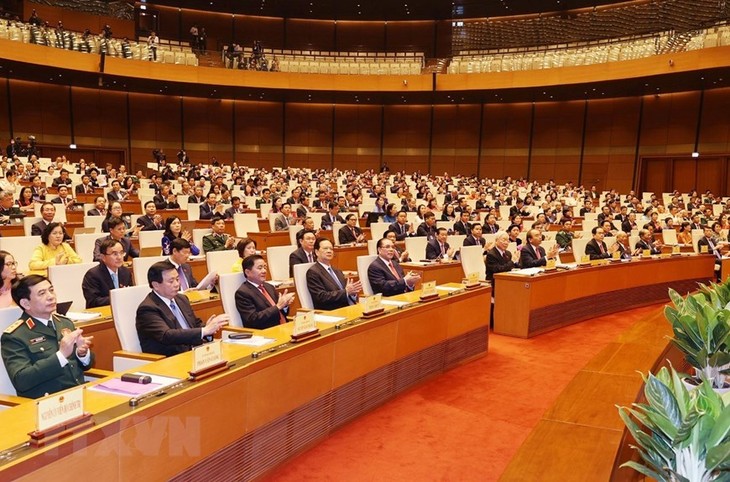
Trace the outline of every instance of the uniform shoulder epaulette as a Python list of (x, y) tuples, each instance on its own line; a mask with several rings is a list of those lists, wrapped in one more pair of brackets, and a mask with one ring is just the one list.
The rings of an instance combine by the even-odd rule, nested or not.
[(56, 312), (54, 312), (51, 317), (54, 322), (65, 321), (73, 325), (73, 321), (71, 319), (64, 315), (62, 315)]
[(8, 334), (12, 333), (20, 326), (26, 321), (22, 319), (19, 319), (13, 323), (4, 330), (4, 333), (8, 333)]

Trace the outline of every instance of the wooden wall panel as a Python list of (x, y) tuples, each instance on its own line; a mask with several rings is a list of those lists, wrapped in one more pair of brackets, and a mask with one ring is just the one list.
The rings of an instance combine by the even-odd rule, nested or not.
[(194, 159), (208, 160), (213, 157), (222, 162), (229, 162), (232, 157), (232, 110), (233, 101), (229, 100), (211, 99), (184, 98), (184, 130), (186, 151)]
[(382, 22), (365, 21), (361, 22), (355, 21), (338, 21), (335, 28), (336, 37), (335, 48), (341, 51), (385, 51), (385, 34), (386, 24)]
[(82, 88), (73, 88), (73, 105), (75, 140), (78, 147), (89, 146), (102, 147), (127, 148), (127, 118), (126, 97), (125, 93)]
[(666, 191), (670, 191), (675, 188), (681, 192), (688, 192), (696, 187), (695, 183), (697, 172), (697, 161), (691, 158), (685, 158), (681, 159), (674, 159), (672, 163), (668, 164), (671, 168), (671, 173), (669, 189)]
[(689, 154), (693, 151), (700, 96), (698, 92), (690, 92), (688, 93), (665, 94), (660, 96), (645, 96), (641, 138), (641, 155), (663, 155), (675, 153)]
[(12, 80), (11, 85), (11, 95), (13, 107), (13, 125), (15, 135), (25, 139), (30, 135), (35, 135), (39, 144), (52, 144), (69, 145), (71, 138), (68, 87), (54, 84), (40, 84), (29, 82)]
[(702, 154), (725, 153), (730, 152), (730, 123), (726, 122), (730, 111), (730, 89), (724, 87), (723, 89), (711, 90), (706, 91), (704, 95), (703, 110), (699, 140), (699, 152)]
[(207, 36), (207, 40), (206, 44), (207, 50), (218, 50), (222, 49), (223, 45), (227, 45), (232, 39), (234, 20), (231, 14), (201, 11), (194, 11), (182, 9), (179, 19), (180, 25), (180, 31), (179, 38), (186, 41), (189, 40), (189, 33), (190, 29), (193, 25), (197, 24), (199, 28), (205, 28)]
[(286, 111), (286, 166), (299, 166), (315, 168), (331, 168), (332, 160), (332, 106), (328, 104), (287, 104)]
[(293, 49), (321, 50), (328, 51), (336, 50), (335, 43), (335, 31), (340, 28), (340, 24), (335, 25), (334, 21), (320, 20), (286, 19), (286, 40), (288, 48)]
[(168, 158), (173, 158), (180, 148), (182, 143), (181, 134), (180, 98), (176, 97), (152, 94), (142, 94), (136, 93), (130, 95), (129, 101), (130, 105), (131, 135), (132, 152), (131, 157), (133, 164), (148, 162), (152, 159), (151, 152), (155, 148), (161, 149), (167, 154)]
[(480, 116), (480, 105), (465, 105), (448, 105), (434, 106), (434, 119), (431, 164), (430, 172), (441, 174), (445, 172), (453, 173), (457, 172), (468, 175), (477, 175)]
[(383, 159), (387, 162), (391, 170), (398, 170), (405, 169), (409, 172), (418, 170), (427, 171), (428, 165), (431, 106), (422, 105), (414, 106), (385, 106), (384, 113)]
[(571, 102), (552, 102), (535, 104), (535, 119), (533, 129), (532, 152), (529, 178), (544, 181), (552, 179), (559, 183), (578, 180), (580, 160), (580, 147), (582, 138), (584, 107), (584, 102), (580, 101)]
[[(703, 192), (709, 189), (713, 193), (725, 195), (723, 181), (725, 174), (724, 170), (725, 158), (701, 158), (697, 160), (696, 181), (694, 188), (699, 192)], [(676, 173), (675, 175), (675, 184), (676, 182)]]
[(285, 48), (284, 37), (284, 32), (285, 28), (283, 19), (277, 18), (256, 17), (237, 15), (235, 17), (235, 40), (242, 45), (247, 47), (251, 46), (254, 40), (260, 40), (265, 48)]
[(657, 193), (667, 192), (671, 192), (672, 160), (668, 158), (649, 158), (642, 160), (642, 182), (640, 191), (645, 191)]
[(283, 120), (282, 105), (274, 102), (235, 101), (236, 125), (236, 160), (239, 165), (270, 167), (281, 167), (283, 162), (282, 153), (282, 138)]
[(482, 151), (480, 173), (481, 177), (500, 178), (509, 175), (516, 178), (526, 176), (530, 136), (531, 114), (531, 104), (521, 103), (519, 104), (486, 104), (484, 108)]
[(6, 80), (2, 79), (0, 86), (0, 146), (4, 155), (5, 149), (11, 136), (10, 127), (10, 111), (9, 113), (10, 104), (7, 93), (7, 87)]
[(341, 169), (355, 169), (359, 170), (376, 169), (380, 168), (381, 126), (381, 106), (369, 105), (337, 105), (335, 109), (335, 131), (334, 140), (335, 144), (334, 167)]
[(426, 57), (433, 57), (435, 26), (434, 21), (400, 21), (398, 22), (389, 22), (387, 26), (387, 44), (386, 46), (389, 51), (419, 51), (424, 52)]

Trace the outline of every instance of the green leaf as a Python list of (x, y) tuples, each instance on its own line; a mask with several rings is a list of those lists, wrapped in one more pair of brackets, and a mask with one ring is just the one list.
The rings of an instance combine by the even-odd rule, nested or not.
[(619, 467), (624, 467), (631, 468), (644, 475), (652, 478), (659, 481), (664, 481), (669, 480), (668, 474), (655, 472), (651, 470), (647, 467), (643, 466), (634, 461), (627, 461)]
[(719, 445), (727, 438), (730, 433), (730, 407), (724, 407), (720, 415), (716, 418), (715, 423), (709, 436), (706, 442), (708, 447), (713, 447)]
[(650, 404), (661, 413), (665, 415), (668, 420), (677, 428), (682, 424), (681, 415), (677, 402), (669, 388), (658, 379), (651, 374), (645, 387), (645, 394)]
[(707, 456), (705, 465), (708, 470), (715, 470), (719, 465), (730, 463), (730, 443), (726, 443), (715, 446), (708, 444)]

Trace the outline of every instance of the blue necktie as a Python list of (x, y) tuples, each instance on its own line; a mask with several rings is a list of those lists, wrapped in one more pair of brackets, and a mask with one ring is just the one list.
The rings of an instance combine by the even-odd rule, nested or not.
[(180, 325), (184, 329), (189, 329), (190, 327), (187, 321), (182, 314), (173, 299), (170, 304), (170, 309)]
[(327, 270), (336, 283), (340, 289), (343, 289), (343, 287), (341, 283), (335, 274), (332, 268), (330, 267), (329, 266)]
[(111, 277), (113, 282), (114, 288), (117, 289), (119, 288), (119, 282), (117, 273), (111, 273)]

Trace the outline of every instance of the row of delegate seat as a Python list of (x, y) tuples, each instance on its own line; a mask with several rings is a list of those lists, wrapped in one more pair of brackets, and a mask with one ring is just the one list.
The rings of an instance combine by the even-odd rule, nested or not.
[(422, 64), (418, 62), (356, 62), (337, 60), (311, 61), (293, 61), (283, 59), (279, 61), (279, 68), (281, 72), (304, 73), (337, 74), (358, 75), (416, 75), (421, 74)]

